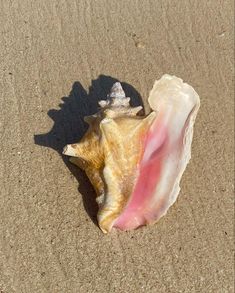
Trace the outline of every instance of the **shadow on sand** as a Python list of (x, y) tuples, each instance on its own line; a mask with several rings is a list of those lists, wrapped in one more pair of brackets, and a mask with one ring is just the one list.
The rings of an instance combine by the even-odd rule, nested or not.
[[(67, 144), (78, 142), (82, 137), (88, 128), (87, 124), (83, 121), (84, 116), (92, 115), (98, 111), (98, 101), (107, 99), (107, 96), (113, 84), (118, 81), (118, 80), (109, 76), (101, 75), (97, 79), (92, 81), (87, 94), (80, 82), (74, 82), (69, 96), (62, 98), (62, 102), (59, 110), (52, 109), (48, 111), (48, 115), (54, 122), (52, 129), (47, 133), (34, 135), (35, 144), (56, 150), (70, 171), (76, 178), (79, 184), (78, 190), (82, 194), (84, 207), (89, 216), (94, 223), (97, 224), (96, 216), (98, 209), (95, 199), (95, 192), (84, 172), (77, 167), (70, 163), (67, 156), (62, 155), (63, 147)], [(123, 88), (127, 96), (131, 97), (131, 106), (137, 106), (142, 105), (142, 100), (138, 92), (130, 85), (126, 83), (122, 83)]]

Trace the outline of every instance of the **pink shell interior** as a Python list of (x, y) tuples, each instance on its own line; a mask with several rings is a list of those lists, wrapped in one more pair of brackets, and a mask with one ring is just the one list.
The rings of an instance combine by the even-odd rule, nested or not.
[[(147, 134), (144, 144), (144, 152), (138, 168), (138, 175), (136, 183), (129, 201), (123, 212), (116, 220), (113, 226), (122, 230), (130, 230), (146, 224), (155, 222), (166, 213), (168, 209), (173, 203), (177, 196), (173, 199), (175, 191), (178, 195), (177, 187), (174, 181), (176, 179), (181, 167), (185, 135), (190, 115), (193, 109), (188, 109), (188, 114), (186, 112), (182, 121), (182, 113), (175, 113), (171, 107), (163, 106)], [(176, 130), (174, 130), (174, 122), (178, 125)], [(177, 114), (181, 118), (177, 120)]]

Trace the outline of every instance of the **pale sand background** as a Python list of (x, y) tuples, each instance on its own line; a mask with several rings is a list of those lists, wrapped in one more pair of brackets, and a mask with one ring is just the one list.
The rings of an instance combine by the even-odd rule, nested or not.
[[(1, 157), (0, 176), (0, 292), (44, 293), (91, 292), (233, 292), (233, 226), (232, 160), (233, 148), (233, 92), (232, 87), (233, 65), (233, 1), (195, 1), (191, 0), (115, 1), (61, 1), (9, 1), (0, 1), (0, 88), (1, 98), (0, 115)], [(183, 178), (181, 194), (177, 202), (164, 219), (154, 226), (127, 233), (114, 232), (104, 236), (87, 214), (94, 218), (95, 206), (86, 198), (92, 198), (94, 193), (88, 181), (80, 171), (64, 162), (58, 152), (67, 143), (76, 141), (86, 131), (82, 116), (95, 112), (98, 99), (104, 98), (115, 78), (127, 83), (125, 88), (138, 101), (138, 92), (146, 99), (155, 79), (159, 78), (164, 73), (175, 74), (194, 86), (201, 98), (201, 107), (196, 124), (192, 160)]]

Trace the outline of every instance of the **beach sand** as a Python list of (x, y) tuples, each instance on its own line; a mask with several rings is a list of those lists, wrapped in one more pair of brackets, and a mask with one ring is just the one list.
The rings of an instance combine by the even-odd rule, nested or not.
[[(233, 292), (234, 287), (233, 260), (233, 50), (233, 1), (139, 0), (117, 1), (113, 0), (81, 1), (36, 1), (22, 0), (0, 2), (0, 123), (0, 293), (8, 293), (131, 292), (171, 293), (186, 292)], [(192, 85), (201, 97), (201, 106), (195, 126), (191, 160), (181, 182), (181, 192), (176, 203), (157, 224), (129, 232), (114, 231), (105, 236), (96, 225), (95, 220), (97, 209), (94, 199), (94, 191), (84, 173), (70, 164), (61, 154), (64, 145), (78, 141), (87, 129), (82, 117), (96, 112), (98, 99), (104, 99), (115, 80), (123, 82), (124, 88), (135, 104), (141, 103), (141, 97), (148, 113), (147, 98), (155, 80), (165, 73), (176, 75)]]

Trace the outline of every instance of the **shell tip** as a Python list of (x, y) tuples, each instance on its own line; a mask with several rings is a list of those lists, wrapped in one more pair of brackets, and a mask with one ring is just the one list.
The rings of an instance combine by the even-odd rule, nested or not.
[(125, 93), (122, 87), (120, 82), (116, 82), (116, 84), (115, 82), (111, 89), (109, 97), (113, 99), (117, 98), (121, 99), (126, 97)]

